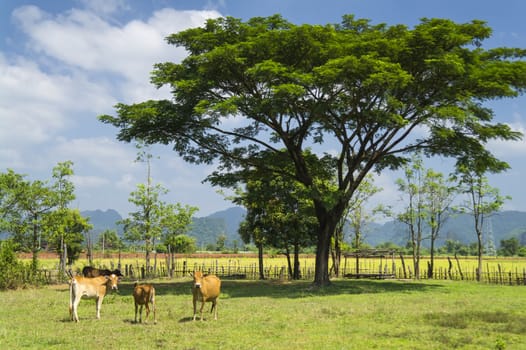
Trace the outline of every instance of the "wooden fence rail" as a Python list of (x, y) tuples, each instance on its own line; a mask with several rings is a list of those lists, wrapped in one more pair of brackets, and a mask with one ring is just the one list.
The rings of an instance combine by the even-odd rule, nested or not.
[[(201, 262), (190, 261), (185, 259), (179, 259), (169, 264), (158, 262), (147, 271), (144, 265), (137, 260), (134, 264), (119, 265), (112, 261), (105, 268), (120, 269), (126, 279), (167, 278), (179, 278), (189, 276), (191, 272), (198, 270), (215, 274), (225, 279), (241, 279), (256, 280), (260, 278), (259, 269), (257, 263), (243, 263), (242, 259), (234, 260), (227, 262), (211, 259), (205, 259)], [(414, 279), (415, 275), (411, 264), (402, 264), (398, 266), (389, 259), (385, 259), (379, 263), (361, 262), (358, 269), (352, 264), (346, 264), (340, 268), (338, 276), (332, 275), (332, 277)], [(505, 270), (499, 263), (495, 268), (487, 265), (481, 276), (481, 282), (486, 283), (506, 285), (526, 285), (526, 268)], [(446, 268), (442, 266), (434, 269), (432, 274), (428, 274), (428, 269), (420, 269), (420, 279), (425, 279), (465, 281), (476, 281), (476, 269), (462, 271), (459, 266)], [(265, 278), (285, 280), (289, 278), (288, 268), (284, 265), (277, 264), (273, 265), (266, 265), (263, 271)], [(62, 282), (66, 279), (55, 270), (41, 270), (41, 277), (51, 283)], [(301, 266), (300, 273), (301, 278), (307, 280), (314, 280), (315, 265), (305, 263)]]

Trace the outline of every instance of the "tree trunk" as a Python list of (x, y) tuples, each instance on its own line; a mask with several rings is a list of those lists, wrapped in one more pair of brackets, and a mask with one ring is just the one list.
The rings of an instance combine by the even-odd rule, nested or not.
[(405, 263), (404, 256), (402, 252), (400, 252), (400, 257), (402, 265), (403, 272), (404, 278), (405, 279), (407, 279), (407, 275)]
[(87, 239), (87, 252), (88, 264), (89, 266), (93, 266), (92, 245), (91, 233), (88, 232), (86, 235)]
[(40, 247), (39, 243), (38, 232), (37, 215), (35, 215), (34, 218), (33, 228), (32, 257), (31, 269), (33, 274), (35, 274), (37, 270), (38, 266), (38, 255)]
[(300, 266), (299, 255), (299, 251), (300, 249), (299, 244), (295, 244), (294, 247), (294, 262), (293, 279), (295, 280), (299, 280), (301, 277)]
[(476, 271), (476, 280), (480, 282), (481, 281), (482, 267), (482, 256), (483, 252), (482, 237), (482, 233), (481, 231), (477, 231), (478, 247), (478, 265)]
[(150, 261), (151, 257), (151, 240), (148, 238), (146, 238), (145, 243), (145, 267), (146, 275), (149, 276), (151, 268), (150, 269), (151, 265)]
[(428, 265), (428, 271), (427, 275), (429, 279), (433, 278), (434, 271), (434, 249), (435, 239), (433, 233), (431, 237), (430, 254), (430, 261)]
[(332, 223), (332, 225), (328, 217), (326, 221), (320, 223), (318, 234), (315, 264), (315, 272), (314, 285), (320, 287), (326, 286), (330, 285), (329, 272), (329, 268), (330, 248), (331, 238), (336, 222)]
[(334, 241), (334, 248), (331, 255), (332, 255), (333, 269), (335, 276), (339, 277), (340, 267), (341, 258), (341, 254), (340, 235), (336, 235)]
[(258, 254), (259, 272), (259, 276), (260, 280), (265, 280), (264, 270), (263, 253), (263, 244), (259, 243), (261, 244), (258, 244)]
[(287, 262), (288, 270), (288, 274), (290, 279), (293, 279), (293, 270), (291, 261), (290, 256), (290, 252), (288, 246), (287, 246), (285, 250), (285, 254)]

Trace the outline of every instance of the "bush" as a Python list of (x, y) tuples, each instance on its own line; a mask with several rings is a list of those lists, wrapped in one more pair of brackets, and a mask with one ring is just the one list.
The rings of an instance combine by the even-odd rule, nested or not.
[(0, 242), (0, 289), (14, 289), (19, 288), (25, 285), (25, 277), (27, 273), (26, 269), (23, 263), (19, 262), (16, 256), (13, 242), (10, 240)]

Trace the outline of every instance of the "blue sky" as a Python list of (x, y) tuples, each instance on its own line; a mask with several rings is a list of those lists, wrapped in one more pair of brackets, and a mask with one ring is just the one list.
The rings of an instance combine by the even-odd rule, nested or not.
[[(338, 23), (345, 13), (377, 23), (416, 25), (422, 17), (448, 18), (462, 23), (476, 19), (485, 20), (493, 29), (493, 36), (484, 43), (486, 47), (506, 46), (526, 48), (526, 0), (483, 1), (477, 0), (259, 0), (193, 0), (189, 1), (151, 0), (147, 1), (101, 0), (31, 0), (25, 1), (1, 0), (0, 6), (0, 171), (10, 168), (33, 179), (49, 179), (54, 165), (67, 159), (74, 162), (77, 200), (72, 204), (82, 210), (115, 208), (124, 216), (135, 209), (128, 203), (129, 193), (135, 189), (136, 183), (145, 183), (146, 171), (144, 164), (135, 163), (136, 151), (133, 145), (115, 141), (116, 129), (96, 121), (99, 114), (114, 114), (113, 106), (118, 102), (133, 103), (152, 98), (166, 98), (170, 96), (165, 89), (156, 90), (149, 83), (149, 73), (156, 62), (180, 61), (185, 55), (183, 50), (167, 45), (164, 40), (168, 34), (203, 24), (208, 17), (231, 16), (246, 19), (279, 13), (294, 23)], [(152, 165), (153, 180), (164, 185), (171, 192), (164, 200), (200, 207), (197, 216), (204, 216), (231, 205), (217, 190), (201, 182), (214, 168), (186, 164), (167, 147), (156, 146), (151, 151), (157, 156)], [(522, 189), (525, 170), (526, 142), (511, 143), (493, 142), (487, 146), (513, 167), (506, 173), (490, 177), (491, 185), (500, 189), (502, 194), (510, 195), (514, 198), (505, 204), (505, 209), (526, 211), (526, 195)], [(496, 119), (524, 132), (526, 112), (526, 97), (489, 103), (496, 113)], [(398, 206), (400, 197), (394, 183), (399, 174), (386, 172), (376, 177), (376, 184), (385, 190), (372, 201)], [(450, 171), (448, 160), (435, 160), (428, 165), (445, 173)]]

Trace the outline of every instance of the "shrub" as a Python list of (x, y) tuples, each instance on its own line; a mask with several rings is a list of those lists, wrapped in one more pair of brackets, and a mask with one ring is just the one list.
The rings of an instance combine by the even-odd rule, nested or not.
[(7, 240), (0, 243), (0, 289), (15, 289), (20, 287), (24, 285), (24, 277), (26, 274), (25, 268), (23, 263), (19, 262), (16, 256), (13, 243), (11, 240)]

